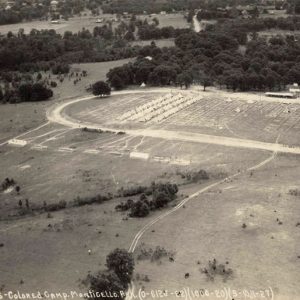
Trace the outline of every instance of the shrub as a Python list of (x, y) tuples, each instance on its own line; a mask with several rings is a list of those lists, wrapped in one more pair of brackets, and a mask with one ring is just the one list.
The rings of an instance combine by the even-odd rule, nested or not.
[[(216, 259), (214, 258), (213, 260), (208, 262), (208, 267), (201, 270), (202, 273), (206, 274), (208, 280), (214, 281), (214, 280), (216, 276), (220, 276), (222, 277), (224, 282), (231, 278), (233, 274), (233, 270), (230, 268), (226, 269), (226, 268), (225, 264), (218, 264)], [(227, 262), (226, 262), (227, 264), (229, 263)]]
[(131, 210), (129, 216), (132, 217), (146, 217), (150, 212), (149, 204), (144, 200), (140, 200), (136, 202), (131, 206)]
[(119, 191), (120, 196), (124, 197), (128, 197), (138, 195), (146, 192), (148, 188), (145, 186), (140, 186), (136, 187), (133, 187), (126, 189), (121, 188)]
[(171, 251), (166, 250), (164, 247), (158, 246), (153, 250), (152, 248), (147, 248), (144, 243), (138, 248), (137, 253), (137, 259), (140, 260), (149, 260), (152, 262), (157, 262), (164, 258), (169, 258), (169, 261), (174, 261), (174, 259), (175, 253)]
[(164, 192), (158, 192), (153, 195), (153, 199), (152, 201), (154, 208), (158, 209), (161, 208), (162, 208), (167, 205), (170, 200), (171, 202), (171, 198)]
[(114, 208), (118, 211), (126, 211), (130, 209), (131, 209), (132, 205), (133, 207), (134, 201), (132, 199), (128, 199), (125, 203), (122, 202)]
[(291, 189), (290, 191), (289, 189), (289, 194), (295, 196), (300, 196), (300, 190), (298, 189)]
[(53, 93), (51, 89), (46, 88), (42, 83), (38, 83), (32, 84), (34, 85), (27, 83), (29, 84), (23, 84), (20, 86), (18, 91), (21, 101), (41, 101), (46, 100), (52, 97)]
[(73, 201), (73, 206), (78, 206), (91, 205), (95, 203), (100, 204), (111, 199), (111, 197), (109, 196), (96, 195), (96, 196), (82, 198), (78, 197)]
[(66, 201), (62, 200), (57, 203), (49, 204), (43, 206), (45, 210), (45, 211), (49, 212), (58, 211), (66, 208), (67, 204)]
[(14, 179), (13, 178), (9, 179), (10, 178), (5, 178), (5, 179), (1, 184), (2, 191), (3, 190), (5, 190), (12, 186), (14, 186), (16, 183)]
[(58, 64), (54, 65), (51, 69), (52, 73), (56, 75), (59, 74), (65, 74), (69, 73), (70, 70), (70, 66), (66, 64)]

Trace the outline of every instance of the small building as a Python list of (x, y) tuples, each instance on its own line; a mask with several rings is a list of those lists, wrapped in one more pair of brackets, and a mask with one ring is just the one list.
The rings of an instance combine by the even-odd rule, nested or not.
[(293, 93), (287, 92), (267, 92), (264, 94), (268, 97), (284, 98), (296, 98), (296, 97)]
[(292, 84), (294, 85), (288, 85), (288, 88), (289, 92), (295, 95), (295, 97), (299, 97), (300, 95), (300, 89), (298, 84), (296, 83)]

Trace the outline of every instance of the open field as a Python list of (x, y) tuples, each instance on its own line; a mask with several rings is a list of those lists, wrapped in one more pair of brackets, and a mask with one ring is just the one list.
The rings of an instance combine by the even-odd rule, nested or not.
[(296, 38), (299, 38), (300, 34), (300, 31), (298, 30), (292, 31), (286, 30), (270, 29), (272, 30), (261, 31), (259, 32), (259, 36), (268, 38), (279, 35), (282, 36), (292, 35)]
[(24, 33), (29, 33), (33, 29), (40, 30), (49, 29), (47, 30), (54, 29), (58, 33), (62, 34), (66, 31), (70, 31), (76, 33), (84, 28), (89, 30), (92, 32), (94, 27), (99, 26), (96, 21), (99, 17), (107, 19), (114, 17), (114, 15), (108, 14), (104, 14), (97, 17), (88, 16), (76, 17), (72, 17), (67, 21), (61, 20), (59, 24), (51, 24), (51, 20), (45, 21), (36, 21), (20, 23), (15, 24), (1, 25), (0, 28), (0, 34), (6, 34), (10, 31), (17, 34), (20, 28), (24, 29)]
[[(89, 31), (93, 32), (94, 27), (104, 25), (96, 23), (98, 18), (102, 18), (105, 20), (109, 20), (117, 16), (110, 14), (102, 14), (96, 17), (89, 16), (73, 17), (67, 21), (61, 20), (60, 24), (51, 24), (50, 20), (46, 21), (36, 21), (4, 25), (0, 25), (0, 34), (6, 34), (10, 31), (17, 34), (20, 28), (24, 29), (24, 33), (27, 34), (33, 29), (39, 30), (48, 29), (54, 29), (57, 33), (64, 34), (64, 32), (69, 31), (76, 33), (84, 28), (89, 30)], [(172, 26), (175, 28), (189, 28), (189, 25), (186, 20), (182, 14), (176, 13), (177, 14), (157, 15), (152, 17), (141, 15), (137, 16), (143, 20), (146, 18), (150, 20), (155, 17), (159, 20), (159, 27)], [(114, 22), (112, 27), (116, 27), (120, 22)]]
[(62, 99), (78, 97), (87, 94), (86, 87), (99, 80), (106, 80), (106, 74), (110, 69), (128, 62), (132, 60), (121, 60), (109, 62), (95, 63), (77, 64), (71, 65), (71, 71), (80, 72), (86, 69), (88, 76), (83, 78), (75, 86), (73, 82), (74, 78), (69, 80), (67, 76), (62, 83), (53, 75), (51, 80), (57, 81), (57, 87), (53, 89), (54, 95), (52, 99), (46, 102), (28, 103), (20, 103), (16, 105), (10, 104), (4, 105), (0, 105), (1, 118), (0, 119), (0, 125), (1, 129), (0, 134), (0, 144), (9, 138), (20, 135), (24, 132), (40, 125), (46, 121), (46, 109), (55, 102)]
[[(158, 289), (172, 291), (179, 291), (186, 287), (193, 291), (204, 287), (212, 292), (217, 289), (221, 290), (227, 287), (241, 291), (245, 289), (258, 291), (271, 287), (274, 293), (274, 299), (299, 299), (299, 290), (295, 283), (295, 278), (299, 278), (298, 270), (300, 262), (299, 257), (299, 229), (295, 226), (299, 220), (299, 199), (288, 194), (288, 190), (295, 185), (294, 176), (299, 172), (298, 159), (294, 158), (279, 157), (260, 170), (254, 172), (253, 176), (246, 175), (210, 190), (186, 204), (184, 209), (181, 209), (152, 226), (140, 242), (154, 248), (158, 245), (176, 253), (174, 257), (175, 262), (169, 262), (167, 258), (160, 264), (140, 260), (135, 271), (141, 274), (148, 273), (150, 283), (136, 282), (135, 287), (138, 288), (143, 284), (148, 292), (152, 289)], [(206, 275), (201, 272), (214, 258), (220, 263), (228, 262), (227, 268), (233, 269), (233, 276), (224, 283), (222, 276), (217, 275), (213, 281), (209, 280)], [(185, 273), (189, 273), (189, 278), (185, 279)], [(208, 299), (218, 299), (216, 295)], [(241, 296), (233, 299), (245, 299)]]
[[(0, 274), (2, 290), (83, 291), (87, 288), (80, 284), (88, 273), (104, 268), (106, 255), (116, 247), (130, 249), (136, 257), (142, 243), (153, 248), (160, 246), (174, 252), (174, 262), (166, 258), (159, 263), (138, 259), (135, 273), (147, 275), (151, 281), (134, 280), (132, 289), (137, 290), (143, 286), (148, 293), (152, 288), (175, 292), (187, 286), (193, 289), (205, 288), (212, 290), (226, 286), (238, 289), (259, 290), (271, 287), (277, 299), (299, 299), (299, 227), (299, 196), (290, 195), (289, 190), (299, 188), (299, 155), (277, 153), (276, 146), (284, 144), (297, 151), (299, 144), (299, 102), (294, 100), (275, 99), (253, 94), (230, 93), (213, 90), (204, 93), (196, 88), (187, 91), (177, 89), (146, 89), (118, 92), (107, 98), (84, 97), (58, 102), (44, 108), (49, 122), (16, 138), (24, 144), (16, 147), (16, 141), (1, 145), (0, 178), (14, 178), (21, 189), (19, 193), (13, 189), (0, 192), (0, 243), (4, 243), (0, 250)], [(126, 214), (114, 211), (115, 205), (127, 199), (116, 197), (121, 187), (150, 185), (152, 181), (172, 182), (179, 185), (178, 199), (173, 204), (142, 219), (126, 218)], [(201, 271), (215, 258), (233, 270), (226, 283), (220, 274), (211, 282)], [(28, 198), (31, 208), (66, 200), (67, 208), (56, 212), (31, 214), (19, 207), (18, 202)], [(114, 194), (111, 200), (89, 206), (73, 207), (75, 197), (89, 197), (99, 194), (103, 195)], [(181, 175), (201, 170), (206, 170), (211, 178), (207, 181), (191, 182)], [(91, 128), (109, 128), (123, 133), (101, 132), (82, 129), (87, 125)], [(172, 114), (165, 114), (172, 104), (170, 99), (176, 99), (179, 108)], [(154, 116), (148, 120), (120, 118), (128, 112), (130, 116)], [(92, 78), (97, 74), (97, 65), (87, 70)], [(266, 151), (256, 146), (264, 143), (271, 147)], [(165, 299), (175, 299), (174, 293)], [(18, 272), (10, 272), (13, 265)], [(189, 103), (191, 97), (198, 100)], [(166, 116), (158, 120), (159, 115)]]
[(260, 18), (278, 18), (292, 16), (288, 14), (287, 15), (286, 10), (281, 10), (269, 9), (267, 14), (260, 14)]
[(189, 24), (182, 13), (172, 13), (170, 14), (164, 14), (166, 15), (158, 14), (152, 14), (150, 18), (148, 15), (138, 15), (137, 17), (142, 20), (147, 19), (149, 23), (153, 18), (157, 18), (159, 22), (158, 28), (171, 26), (175, 28), (189, 28), (190, 26)]

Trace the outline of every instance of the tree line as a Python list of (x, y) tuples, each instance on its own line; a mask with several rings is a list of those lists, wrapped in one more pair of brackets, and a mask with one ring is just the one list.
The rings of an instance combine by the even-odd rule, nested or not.
[[(251, 32), (252, 20), (244, 20), (245, 26), (238, 27), (236, 23), (229, 21), (216, 26), (211, 26), (205, 31), (198, 33), (190, 32), (179, 35), (175, 40), (175, 47), (165, 48), (158, 48), (153, 42), (151, 46), (143, 47), (139, 52), (139, 56), (135, 62), (119, 67), (110, 70), (107, 75), (108, 80), (114, 88), (120, 89), (132, 84), (139, 84), (143, 82), (154, 86), (179, 84), (187, 86), (193, 82), (207, 86), (211, 84), (215, 84), (229, 89), (246, 91), (251, 90), (283, 90), (287, 84), (300, 83), (300, 64), (298, 60), (300, 53), (300, 43), (292, 36), (275, 36), (269, 39), (259, 37), (257, 33)], [(244, 44), (244, 51), (239, 47)]]

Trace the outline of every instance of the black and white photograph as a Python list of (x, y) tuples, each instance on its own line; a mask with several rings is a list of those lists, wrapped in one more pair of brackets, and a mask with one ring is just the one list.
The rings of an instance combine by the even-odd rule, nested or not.
[(300, 0), (0, 0), (0, 300), (110, 300), (195, 300), (300, 300)]

